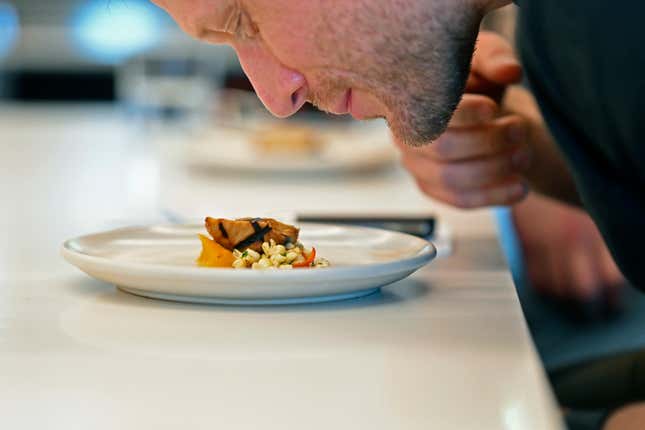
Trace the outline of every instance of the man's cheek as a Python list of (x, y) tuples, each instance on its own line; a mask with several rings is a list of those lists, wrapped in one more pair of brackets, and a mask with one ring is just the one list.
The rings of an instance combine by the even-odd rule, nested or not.
[(276, 28), (275, 31), (268, 31), (263, 34), (263, 39), (268, 49), (272, 51), (286, 66), (297, 69), (320, 67), (327, 63), (328, 59), (323, 57), (315, 40), (310, 33), (306, 32), (302, 25), (293, 23), (290, 27), (280, 30)]

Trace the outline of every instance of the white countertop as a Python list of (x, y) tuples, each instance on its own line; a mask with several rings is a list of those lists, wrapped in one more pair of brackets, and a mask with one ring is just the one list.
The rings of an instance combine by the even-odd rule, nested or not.
[[(290, 429), (561, 429), (558, 411), (529, 335), (511, 279), (495, 238), (494, 223), (489, 211), (461, 212), (422, 198), (406, 174), (397, 169), (378, 174), (302, 181), (224, 177), (192, 172), (159, 156), (147, 134), (128, 125), (122, 117), (103, 107), (24, 107), (0, 106), (0, 193), (4, 209), (0, 214), (0, 360), (0, 414), (3, 427), (15, 429), (157, 429), (161, 428)], [(270, 204), (280, 211), (376, 211), (433, 212), (452, 227), (456, 238), (455, 255), (435, 262), (405, 281), (387, 287), (381, 295), (333, 304), (258, 308), (200, 306), (157, 301), (131, 296), (81, 273), (58, 257), (59, 244), (66, 238), (129, 223), (159, 222), (165, 212), (192, 218), (227, 210), (249, 210)]]

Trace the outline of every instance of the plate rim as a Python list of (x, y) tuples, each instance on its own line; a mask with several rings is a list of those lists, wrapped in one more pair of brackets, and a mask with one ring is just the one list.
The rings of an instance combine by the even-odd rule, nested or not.
[(370, 270), (370, 276), (365, 277), (379, 276), (378, 272), (406, 271), (410, 268), (420, 268), (435, 258), (437, 254), (436, 248), (431, 241), (405, 233), (373, 227), (351, 226), (337, 224), (303, 223), (299, 224), (299, 228), (308, 227), (335, 227), (370, 230), (374, 230), (408, 237), (426, 243), (414, 256), (383, 263), (374, 263), (358, 265), (323, 268), (315, 270), (243, 270), (232, 268), (201, 268), (197, 266), (176, 266), (161, 264), (122, 261), (104, 257), (86, 254), (73, 249), (69, 244), (88, 237), (113, 233), (121, 231), (165, 227), (200, 228), (201, 224), (178, 224), (160, 223), (147, 225), (135, 225), (82, 235), (65, 240), (60, 247), (60, 252), (63, 258), (69, 263), (80, 268), (76, 263), (80, 261), (100, 265), (104, 267), (118, 267), (133, 273), (148, 273), (152, 270), (161, 275), (184, 276), (196, 276), (200, 278), (208, 278), (215, 277), (224, 278), (233, 277), (237, 279), (241, 277), (253, 278), (270, 276), (274, 279), (293, 277), (297, 275), (306, 278), (317, 278), (323, 271), (330, 279), (341, 278), (358, 270)]

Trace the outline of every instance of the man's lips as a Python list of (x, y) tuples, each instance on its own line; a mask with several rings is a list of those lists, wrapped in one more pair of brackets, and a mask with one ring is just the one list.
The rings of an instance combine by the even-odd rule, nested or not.
[[(374, 107), (365, 103), (364, 93), (360, 99), (356, 98), (357, 94), (351, 88), (346, 90), (342, 97), (338, 101), (334, 107), (328, 111), (331, 113), (338, 115), (350, 114), (354, 119), (361, 120), (380, 117), (375, 112)], [(367, 100), (369, 104), (369, 96)]]
[(351, 103), (351, 88), (346, 90), (341, 99), (337, 102), (333, 108), (330, 108), (329, 112), (336, 115), (342, 115), (350, 113)]

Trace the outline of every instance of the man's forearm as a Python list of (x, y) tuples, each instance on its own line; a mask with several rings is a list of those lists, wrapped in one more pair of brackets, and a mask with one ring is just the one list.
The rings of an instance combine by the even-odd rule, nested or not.
[(530, 126), (528, 132), (528, 137), (533, 153), (532, 163), (525, 175), (534, 191), (572, 205), (581, 206), (581, 202), (573, 178), (564, 158), (559, 150), (544, 121), (534, 98), (530, 92), (521, 86), (513, 86), (508, 89), (503, 101), (503, 107), (505, 111), (515, 113), (529, 119)]

